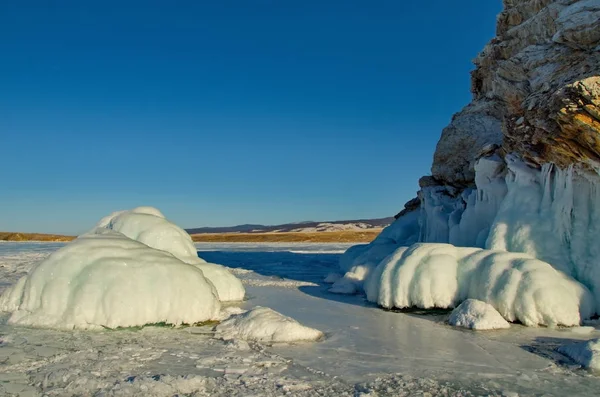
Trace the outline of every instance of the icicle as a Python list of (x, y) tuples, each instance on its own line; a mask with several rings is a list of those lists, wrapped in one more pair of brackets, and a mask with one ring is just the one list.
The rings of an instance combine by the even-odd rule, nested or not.
[(546, 211), (549, 210), (553, 199), (552, 194), (552, 172), (555, 165), (551, 163), (547, 163), (542, 165), (540, 177), (543, 189), (543, 194), (541, 206), (542, 211)]
[(573, 211), (573, 167), (570, 166), (565, 170), (556, 167), (555, 172), (552, 207), (551, 211), (554, 216), (555, 222), (555, 231), (563, 240), (567, 245), (566, 249), (571, 239), (572, 209)]

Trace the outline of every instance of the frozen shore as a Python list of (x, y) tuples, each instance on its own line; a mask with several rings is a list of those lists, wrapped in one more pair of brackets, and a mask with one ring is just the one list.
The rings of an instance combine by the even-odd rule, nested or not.
[[(175, 329), (163, 327), (96, 332), (35, 329), (7, 325), (5, 315), (0, 326), (0, 394), (30, 396), (38, 395), (59, 396), (78, 394), (159, 396), (177, 394), (198, 395), (319, 395), (342, 396), (407, 395), (423, 393), (458, 395), (531, 395), (535, 394), (560, 395), (593, 395), (600, 386), (600, 378), (584, 370), (567, 357), (557, 352), (555, 348), (569, 340), (583, 340), (600, 336), (597, 329), (562, 329), (528, 328), (514, 324), (510, 330), (491, 331), (484, 334), (456, 329), (445, 324), (450, 312), (410, 312), (385, 311), (366, 302), (362, 296), (342, 296), (329, 293), (322, 280), (331, 271), (336, 269), (342, 245), (214, 245), (197, 245), (204, 260), (225, 264), (244, 283), (249, 297), (242, 307), (267, 306), (306, 325), (324, 331), (325, 341), (309, 344), (263, 344), (238, 340), (224, 341), (212, 338), (211, 326)], [(0, 245), (0, 275), (4, 289), (61, 244), (7, 244)]]

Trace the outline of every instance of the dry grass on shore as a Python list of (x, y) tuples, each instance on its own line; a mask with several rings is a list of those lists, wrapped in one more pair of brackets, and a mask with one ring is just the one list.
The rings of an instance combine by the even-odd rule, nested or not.
[(210, 233), (196, 234), (192, 235), (192, 239), (196, 242), (237, 242), (244, 243), (295, 242), (335, 243), (352, 243), (371, 242), (381, 231), (381, 229), (371, 229), (363, 231), (346, 231), (324, 232), (286, 232), (264, 233)]
[(0, 241), (9, 241), (13, 242), (28, 241), (57, 242), (66, 242), (71, 241), (76, 238), (73, 236), (69, 236), (49, 234), (31, 233), (9, 232), (0, 232)]
[[(382, 229), (371, 229), (362, 231), (309, 232), (284, 232), (262, 233), (217, 233), (195, 234), (191, 236), (194, 242), (222, 242), (259, 243), (280, 242), (284, 243), (291, 242), (340, 243), (359, 243), (370, 242), (380, 233)], [(77, 237), (50, 234), (32, 233), (8, 232), (0, 232), (0, 241), (4, 241), (19, 242), (23, 241), (50, 242), (66, 242), (71, 241)]]

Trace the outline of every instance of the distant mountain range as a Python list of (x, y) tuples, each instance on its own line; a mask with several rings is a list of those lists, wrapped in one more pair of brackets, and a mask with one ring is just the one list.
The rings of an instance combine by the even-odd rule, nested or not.
[(186, 229), (189, 234), (205, 234), (228, 233), (261, 233), (294, 232), (328, 232), (350, 230), (358, 231), (363, 230), (382, 228), (389, 225), (395, 220), (392, 216), (387, 218), (334, 221), (319, 222), (315, 221), (309, 221), (276, 225), (245, 224), (241, 225), (226, 227), (206, 227)]

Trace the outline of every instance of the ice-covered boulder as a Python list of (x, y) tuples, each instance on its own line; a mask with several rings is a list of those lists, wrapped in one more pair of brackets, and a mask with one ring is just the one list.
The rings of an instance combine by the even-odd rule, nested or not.
[(66, 329), (86, 329), (126, 327), (164, 322), (171, 324), (194, 323), (218, 318), (220, 303), (214, 286), (197, 267), (183, 262), (165, 251), (156, 250), (116, 232), (104, 229), (104, 231), (80, 237), (54, 253), (34, 268), (16, 284), (4, 292), (0, 298), (0, 310), (11, 313), (9, 323), (22, 325)]
[(269, 308), (259, 306), (243, 314), (234, 315), (225, 321), (215, 327), (215, 336), (224, 340), (237, 339), (251, 340), (263, 342), (290, 342), (315, 341), (323, 337), (323, 333), (321, 331), (311, 328), (302, 325), (292, 318), (285, 316)]
[(32, 269), (30, 273), (0, 295), (0, 310), (13, 313), (8, 322), (25, 325), (69, 329), (76, 328), (125, 327), (165, 322), (170, 324), (195, 323), (219, 318), (220, 301), (241, 301), (245, 293), (242, 283), (223, 266), (209, 263), (199, 258), (190, 236), (182, 229), (165, 219), (161, 212), (151, 207), (139, 207), (133, 210), (117, 212), (102, 219), (93, 229), (54, 253)]
[(468, 299), (455, 308), (452, 312), (449, 319), (449, 324), (453, 326), (462, 327), (475, 330), (483, 330), (502, 329), (509, 328), (510, 324), (503, 318), (493, 306), (485, 302), (473, 299)]
[(600, 339), (591, 339), (593, 340), (586, 341), (574, 342), (563, 345), (558, 348), (559, 352), (566, 355), (585, 368), (600, 371)]
[[(138, 207), (132, 210), (116, 212), (104, 218), (96, 225), (96, 229), (108, 229), (121, 233), (129, 238), (140, 242), (150, 247), (170, 253), (182, 261), (195, 266), (202, 270), (204, 275), (215, 285), (220, 301), (240, 301), (244, 298), (245, 290), (241, 282), (224, 267), (220, 265), (208, 263), (197, 256), (197, 251), (189, 234), (179, 227), (166, 219), (160, 211), (152, 207)], [(90, 233), (96, 233), (93, 229)]]
[(421, 308), (452, 308), (468, 298), (476, 299), (489, 303), (508, 321), (519, 321), (528, 326), (545, 325), (550, 326), (561, 325), (570, 326), (579, 325), (582, 320), (590, 317), (595, 312), (593, 296), (586, 287), (548, 264), (526, 254), (457, 247), (448, 244), (422, 243), (407, 248), (402, 247), (382, 261), (366, 280), (364, 286), (368, 300), (387, 308), (405, 308), (415, 306)]

